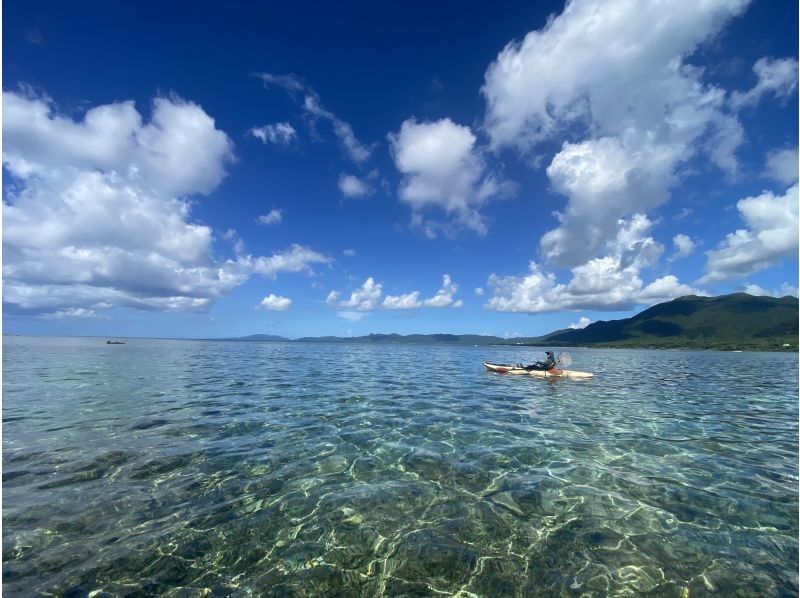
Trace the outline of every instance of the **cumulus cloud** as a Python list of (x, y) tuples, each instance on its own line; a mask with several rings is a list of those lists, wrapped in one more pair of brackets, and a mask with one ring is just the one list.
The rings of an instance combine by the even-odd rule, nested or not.
[(588, 318), (588, 317), (582, 316), (577, 323), (572, 323), (567, 327), (570, 329), (583, 329), (591, 323), (591, 319)]
[(66, 170), (99, 171), (141, 181), (153, 192), (176, 196), (199, 193), (206, 194), (214, 190), (226, 175), (225, 165), (233, 159), (233, 146), (227, 135), (215, 127), (214, 121), (199, 105), (176, 98), (156, 98), (153, 103), (150, 123), (145, 123), (132, 101), (102, 105), (88, 110), (80, 122), (59, 114), (49, 98), (28, 96), (12, 92), (3, 92), (4, 165), (12, 175), (25, 179), (39, 174), (50, 180), (59, 174), (67, 176)]
[(278, 296), (274, 294), (270, 294), (265, 296), (257, 307), (261, 309), (273, 311), (286, 311), (292, 304), (292, 300), (286, 297)]
[(787, 100), (797, 90), (798, 70), (798, 62), (795, 58), (777, 59), (765, 57), (758, 60), (755, 64), (753, 70), (757, 76), (757, 82), (755, 86), (746, 92), (734, 92), (731, 96), (731, 102), (734, 107), (739, 108), (758, 103), (764, 94), (768, 93), (773, 94), (780, 100)]
[(312, 124), (321, 119), (327, 121), (331, 126), (342, 147), (349, 158), (357, 163), (365, 162), (371, 155), (372, 147), (361, 143), (356, 137), (351, 125), (323, 107), (319, 94), (312, 88), (306, 84), (298, 77), (292, 74), (286, 75), (276, 75), (268, 73), (259, 73), (255, 75), (261, 79), (265, 86), (276, 86), (288, 92), (292, 97), (303, 96), (301, 106)]
[[(411, 207), (413, 214), (412, 223), (423, 228), (429, 237), (436, 236), (438, 230), (449, 231), (452, 227), (469, 229), (485, 235), (488, 229), (485, 217), (479, 212), (480, 208), (493, 198), (507, 196), (514, 192), (513, 184), (499, 178), (496, 174), (486, 173), (486, 165), (481, 152), (476, 146), (476, 138), (469, 127), (456, 124), (447, 118), (432, 122), (417, 122), (414, 118), (403, 121), (400, 131), (387, 135), (395, 165), (403, 176), (399, 192), (400, 199)], [(428, 209), (442, 210), (452, 220), (448, 223), (443, 224), (423, 218), (423, 212)]]
[(769, 153), (766, 162), (766, 176), (778, 182), (790, 185), (798, 181), (798, 148), (778, 150)]
[(528, 274), (520, 276), (500, 276), (492, 273), (487, 281), (494, 294), (484, 307), (497, 311), (534, 313), (549, 312), (571, 309), (612, 310), (630, 309), (637, 305), (653, 304), (684, 295), (703, 293), (679, 282), (676, 277), (670, 275), (659, 278), (645, 285), (640, 272), (656, 264), (664, 248), (649, 235), (652, 224), (646, 216), (638, 214), (629, 219), (619, 222), (617, 238), (606, 243), (607, 255), (593, 259), (571, 269), (572, 276), (568, 284), (557, 282), (555, 274), (546, 271), (534, 261), (530, 261)]
[(463, 306), (463, 300), (454, 300), (454, 296), (458, 290), (458, 286), (452, 280), (449, 274), (444, 274), (443, 279), (442, 286), (432, 298), (424, 300), (423, 305), (427, 307), (443, 308), (448, 307), (458, 308)]
[[(359, 289), (352, 292), (349, 299), (338, 302), (340, 307), (350, 308), (359, 311), (371, 311), (375, 309), (381, 296), (382, 290), (382, 285), (376, 282), (372, 277), (368, 277)], [(330, 300), (335, 292), (331, 292), (328, 299)]]
[(257, 218), (257, 222), (261, 224), (268, 225), (272, 225), (280, 223), (282, 219), (283, 210), (277, 209), (273, 209), (266, 214), (261, 215)]
[[(573, 0), (541, 30), (528, 33), (522, 41), (509, 43), (487, 70), (482, 91), (487, 103), (485, 126), (495, 150), (510, 145), (527, 154), (542, 142), (566, 136), (574, 140), (564, 143), (546, 170), (555, 190), (569, 198), (556, 227), (541, 238), (541, 249), (546, 261), (562, 266), (574, 266), (592, 258), (616, 232), (616, 222), (637, 211), (653, 209), (669, 199), (669, 189), (680, 179), (681, 167), (700, 152), (706, 152), (711, 161), (732, 176), (739, 170), (735, 153), (743, 138), (741, 124), (727, 109), (725, 90), (701, 82), (702, 70), (684, 63), (685, 58), (745, 8), (747, 0), (725, 0), (660, 2), (632, 0)], [(585, 139), (574, 139), (583, 130)]]
[(694, 252), (696, 245), (692, 239), (686, 235), (682, 234), (678, 234), (673, 237), (673, 244), (675, 249), (671, 259), (680, 259), (689, 256)]
[(254, 273), (271, 278), (275, 278), (277, 274), (285, 272), (298, 273), (313, 273), (313, 264), (328, 264), (331, 260), (327, 256), (308, 247), (298, 244), (292, 244), (289, 249), (271, 256), (260, 256), (256, 257), (248, 256), (239, 259), (238, 263)]
[(576, 123), (592, 124), (608, 132), (620, 133), (631, 126), (635, 135), (655, 128), (666, 118), (670, 124), (687, 126), (689, 120), (706, 121), (709, 115), (702, 112), (703, 103), (716, 100), (717, 91), (704, 89), (698, 80), (699, 72), (682, 64), (682, 59), (721, 28), (727, 21), (745, 8), (746, 0), (697, 2), (682, 0), (666, 4), (651, 0), (573, 0), (567, 4), (562, 14), (550, 20), (542, 30), (528, 33), (522, 41), (509, 43), (487, 70), (482, 92), (487, 102), (486, 124), (493, 146), (515, 145), (525, 150)]
[(795, 183), (783, 196), (777, 196), (767, 190), (760, 195), (739, 200), (736, 205), (747, 227), (728, 234), (725, 240), (715, 249), (707, 252), (706, 274), (699, 280), (701, 284), (721, 282), (735, 278), (741, 278), (774, 265), (784, 259), (796, 257), (798, 250), (798, 187)]
[(361, 198), (371, 194), (371, 187), (367, 182), (353, 175), (342, 173), (338, 180), (338, 186), (343, 195), (348, 198)]
[(769, 296), (778, 298), (786, 296), (798, 296), (798, 287), (791, 285), (788, 283), (784, 283), (777, 289), (767, 290), (755, 284), (748, 284), (743, 287), (743, 292), (756, 296)]
[(403, 295), (396, 296), (388, 295), (385, 298), (382, 305), (383, 308), (393, 310), (412, 309), (416, 309), (424, 305), (419, 301), (420, 291), (413, 291), (413, 292)]
[(279, 122), (281, 123), (270, 124), (250, 129), (249, 133), (254, 137), (260, 140), (263, 144), (270, 143), (281, 145), (287, 145), (293, 141), (297, 136), (297, 132), (291, 124), (287, 122)]
[(13, 179), (3, 203), (4, 301), (8, 310), (21, 312), (77, 313), (119, 306), (160, 310), (203, 310), (256, 272), (304, 271), (314, 263), (330, 261), (327, 257), (299, 246), (267, 258), (238, 255), (236, 260), (219, 261), (213, 257), (211, 228), (191, 221), (191, 204), (185, 196), (211, 193), (225, 176), (225, 165), (233, 159), (231, 142), (199, 105), (176, 98), (156, 98), (150, 120), (146, 123), (130, 101), (94, 107), (77, 120), (58, 113), (51, 99), (4, 91), (4, 134), (3, 165)]
[(454, 295), (458, 290), (458, 286), (454, 283), (449, 275), (444, 274), (442, 286), (432, 298), (420, 300), (421, 291), (416, 290), (402, 295), (386, 295), (381, 303), (382, 291), (382, 284), (378, 283), (372, 277), (368, 277), (360, 287), (351, 293), (350, 298), (345, 300), (340, 300), (341, 293), (337, 291), (331, 291), (325, 301), (330, 307), (344, 308), (348, 311), (358, 312), (373, 311), (379, 307), (389, 310), (404, 310), (417, 309), (422, 307), (443, 308), (447, 307), (458, 308), (463, 306), (463, 301), (454, 299)]

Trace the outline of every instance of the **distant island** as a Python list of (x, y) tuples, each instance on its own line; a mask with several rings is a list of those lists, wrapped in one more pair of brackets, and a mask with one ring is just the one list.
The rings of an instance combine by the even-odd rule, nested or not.
[(373, 334), (356, 337), (304, 337), (293, 340), (281, 336), (261, 334), (217, 340), (398, 344), (444, 344), (461, 346), (482, 345), (520, 345), (524, 346), (645, 348), (792, 351), (798, 350), (799, 299), (792, 296), (777, 298), (736, 293), (715, 297), (686, 296), (655, 305), (630, 318), (608, 321), (597, 321), (582, 329), (561, 329), (539, 337), (506, 338), (482, 335), (428, 334)]
[(261, 334), (248, 335), (250, 336), (229, 338), (215, 339), (212, 340), (240, 341), (290, 341), (291, 339), (284, 337), (275, 335)]

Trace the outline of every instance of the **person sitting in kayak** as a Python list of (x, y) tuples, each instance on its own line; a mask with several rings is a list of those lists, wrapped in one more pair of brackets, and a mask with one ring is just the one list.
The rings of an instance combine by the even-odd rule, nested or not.
[(535, 370), (540, 371), (546, 371), (554, 368), (556, 364), (556, 360), (552, 351), (546, 351), (546, 359), (543, 361), (537, 361), (527, 366), (520, 364), (517, 365), (529, 371)]

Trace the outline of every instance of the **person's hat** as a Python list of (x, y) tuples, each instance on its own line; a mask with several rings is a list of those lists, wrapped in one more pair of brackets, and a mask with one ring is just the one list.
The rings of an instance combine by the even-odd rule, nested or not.
[(546, 354), (549, 355), (553, 355), (553, 352), (551, 351), (546, 351)]

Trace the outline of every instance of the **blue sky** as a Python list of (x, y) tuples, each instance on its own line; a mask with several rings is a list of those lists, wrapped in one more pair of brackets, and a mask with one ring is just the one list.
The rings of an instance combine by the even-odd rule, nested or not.
[(5, 6), (3, 24), (3, 326), (5, 333), (212, 337), (266, 333), (287, 336), (449, 332), (525, 336), (632, 315), (649, 305), (687, 294), (715, 295), (738, 291), (779, 296), (798, 293), (797, 6), (792, 2), (577, 0), (573, 2), (425, 3), (184, 3), (19, 2)]

